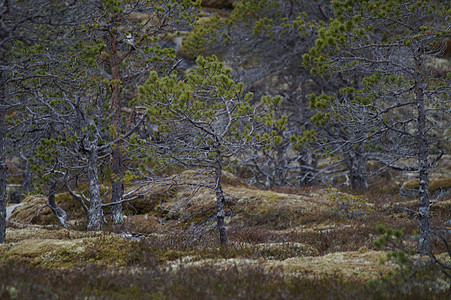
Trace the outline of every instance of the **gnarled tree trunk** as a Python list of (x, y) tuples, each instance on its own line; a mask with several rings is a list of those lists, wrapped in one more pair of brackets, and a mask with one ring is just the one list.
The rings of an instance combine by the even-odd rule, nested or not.
[(48, 203), (50, 208), (51, 208), (55, 215), (59, 223), (64, 227), (66, 227), (66, 224), (67, 214), (62, 208), (58, 206), (55, 199), (56, 189), (56, 183), (55, 181), (51, 181), (49, 185)]
[(354, 191), (362, 191), (367, 189), (368, 187), (367, 181), (366, 162), (367, 161), (366, 157), (361, 150), (361, 144), (348, 152), (348, 166), (350, 174), (349, 173), (350, 178), (351, 186)]
[(299, 175), (300, 181), (299, 181), (301, 186), (311, 186), (315, 185), (317, 181), (315, 177), (317, 172), (318, 160), (313, 153), (312, 155), (311, 153), (311, 161), (307, 160), (309, 159), (301, 155), (301, 157), (298, 161), (298, 162), (300, 169)]

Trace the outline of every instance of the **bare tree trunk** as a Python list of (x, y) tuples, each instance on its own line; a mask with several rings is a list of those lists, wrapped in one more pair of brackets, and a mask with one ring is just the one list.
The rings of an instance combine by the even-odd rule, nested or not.
[(348, 164), (350, 172), (350, 176), (351, 186), (354, 191), (359, 191), (366, 190), (368, 187), (367, 181), (366, 162), (366, 156), (360, 151), (362, 146), (359, 146), (350, 150), (348, 154)]
[(217, 217), (216, 215), (217, 221), (217, 226), (219, 233), (220, 241), (221, 245), (227, 245), (228, 241), (227, 233), (225, 223), (225, 206), (226, 200), (223, 192), (222, 185), (222, 154), (220, 150), (217, 151), (215, 175), (216, 177), (216, 188), (215, 186), (216, 194), (216, 198), (217, 202), (216, 205)]
[(102, 228), (103, 222), (103, 216), (102, 203), (100, 193), (100, 187), (98, 175), (98, 155), (96, 146), (92, 146), (89, 152), (88, 161), (88, 170), (89, 184), (90, 202), (90, 206), (88, 212), (88, 221), (87, 230), (97, 230)]
[[(122, 172), (123, 170), (121, 154), (120, 155), (121, 148), (118, 144), (113, 151), (112, 156), (112, 169), (113, 173), (112, 186), (112, 192), (111, 201), (112, 203), (116, 202), (120, 202), (123, 198), (123, 186), (122, 179), (123, 175)], [(116, 204), (111, 206), (112, 220), (113, 224), (123, 224), (122, 204)]]
[(419, 209), (420, 225), (420, 241), (419, 239), (420, 253), (423, 255), (429, 255), (431, 248), (431, 240), (430, 217), (429, 179), (428, 172), (428, 158), (429, 146), (427, 141), (426, 132), (427, 127), (426, 120), (426, 116), (423, 91), (419, 86), (419, 82), (416, 80), (415, 89), (415, 94), (416, 98), (418, 115), (417, 120), (417, 136), (418, 154), (419, 170), (418, 168), (419, 176), (419, 195), (420, 205)]
[(67, 215), (65, 211), (60, 207), (58, 205), (56, 202), (55, 198), (56, 190), (56, 183), (55, 181), (51, 181), (49, 185), (48, 203), (50, 208), (51, 208), (55, 215), (59, 223), (64, 227), (66, 227), (66, 223)]
[[(113, 33), (111, 37), (111, 57), (110, 62), (112, 71), (112, 75), (115, 82), (112, 87), (113, 91), (111, 107), (112, 109), (112, 125), (113, 125), (116, 137), (121, 134), (121, 109), (120, 80), (119, 65), (120, 61), (119, 57), (117, 36)], [(123, 198), (123, 185), (122, 181), (123, 175), (123, 168), (121, 148), (121, 144), (119, 141), (114, 147), (112, 154), (112, 170), (113, 174), (112, 183), (112, 192), (111, 203), (120, 202)], [(115, 224), (123, 224), (122, 204), (116, 204), (111, 206), (112, 222)]]
[(7, 193), (6, 189), (7, 183), (7, 175), (6, 152), (5, 146), (6, 140), (6, 134), (7, 129), (5, 121), (6, 113), (6, 108), (5, 89), (3, 77), (3, 73), (4, 72), (0, 71), (0, 244), (5, 243), (6, 239), (6, 209)]
[(31, 165), (29, 160), (26, 156), (22, 155), (22, 159), (24, 159), (23, 174), (23, 180), (22, 189), (28, 193), (32, 192), (34, 190), (33, 187), (33, 173), (31, 169)]

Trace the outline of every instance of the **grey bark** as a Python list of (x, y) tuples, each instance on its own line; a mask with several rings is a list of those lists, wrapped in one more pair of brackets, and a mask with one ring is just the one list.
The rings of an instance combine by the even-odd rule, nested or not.
[(5, 121), (6, 113), (6, 103), (5, 94), (4, 75), (2, 71), (0, 71), (0, 244), (5, 243), (6, 239), (6, 210), (7, 192), (6, 188), (7, 184), (7, 175), (6, 152), (6, 137), (7, 129)]
[(49, 185), (48, 203), (50, 208), (51, 208), (56, 217), (59, 224), (63, 226), (64, 227), (66, 227), (67, 223), (66, 225), (67, 214), (56, 202), (55, 196), (56, 192), (56, 183), (55, 181), (51, 181)]
[[(122, 201), (123, 199), (123, 185), (121, 181), (113, 181), (112, 184), (112, 198), (111, 202), (113, 203)], [(122, 205), (123, 204), (119, 203), (111, 206), (111, 210), (112, 220), (113, 224), (121, 224), (124, 222), (123, 217), (123, 212)]]
[(354, 191), (359, 191), (366, 190), (368, 187), (367, 181), (366, 162), (366, 157), (361, 149), (361, 144), (359, 146), (350, 150), (348, 154), (348, 164), (351, 186)]
[[(115, 148), (112, 154), (113, 160), (112, 158), (113, 164), (112, 169), (114, 177), (112, 181), (112, 193), (111, 202), (114, 203), (122, 201), (123, 199), (124, 192), (122, 180), (123, 174), (123, 169), (121, 153), (120, 154), (121, 148), (118, 144)], [(113, 224), (122, 224), (124, 220), (123, 219), (123, 215), (122, 204), (120, 203), (111, 206), (112, 220)]]
[(33, 185), (33, 173), (31, 169), (31, 165), (30, 162), (27, 157), (23, 156), (21, 157), (24, 159), (23, 174), (23, 181), (22, 188), (25, 192), (29, 193), (33, 191), (34, 190)]
[(217, 204), (216, 202), (217, 222), (217, 226), (219, 233), (219, 237), (221, 245), (226, 245), (228, 242), (228, 238), (225, 223), (225, 205), (226, 201), (222, 187), (222, 154), (220, 150), (218, 150), (217, 153), (215, 170), (216, 180), (216, 186), (215, 188)]
[(100, 192), (100, 185), (98, 175), (98, 158), (97, 147), (94, 145), (92, 145), (89, 150), (88, 159), (88, 170), (89, 186), (90, 202), (90, 206), (88, 210), (88, 221), (87, 230), (97, 230), (102, 228), (104, 215), (103, 214), (101, 197)]
[(298, 160), (299, 166), (300, 171), (299, 172), (300, 181), (299, 182), (300, 186), (312, 186), (316, 184), (317, 180), (316, 176), (318, 164), (318, 160), (314, 154), (311, 154), (310, 160), (309, 162), (308, 157), (306, 157), (301, 154), (300, 155), (300, 159)]
[(427, 128), (426, 119), (426, 115), (423, 91), (420, 86), (420, 82), (418, 80), (415, 84), (415, 93), (417, 105), (417, 111), (418, 115), (417, 120), (417, 137), (419, 177), (419, 195), (420, 205), (419, 209), (420, 223), (420, 236), (419, 245), (421, 254), (426, 255), (430, 253), (431, 247), (430, 209), (429, 184), (428, 165), (428, 156), (429, 148), (426, 133)]

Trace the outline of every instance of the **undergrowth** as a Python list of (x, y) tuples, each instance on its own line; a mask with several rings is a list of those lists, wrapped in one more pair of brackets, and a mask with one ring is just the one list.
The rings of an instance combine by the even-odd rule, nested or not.
[(403, 290), (392, 285), (388, 291), (385, 286), (373, 285), (371, 286), (352, 281), (345, 281), (338, 277), (332, 276), (325, 276), (321, 278), (310, 279), (306, 276), (298, 278), (284, 276), (280, 269), (264, 270), (260, 266), (231, 267), (227, 269), (219, 269), (209, 266), (194, 268), (181, 268), (176, 272), (165, 272), (155, 268), (149, 268), (137, 271), (113, 269), (109, 267), (92, 264), (87, 266), (58, 272), (53, 270), (36, 268), (22, 264), (0, 265), (0, 299), (164, 299), (388, 299), (444, 299), (448, 295), (444, 292), (435, 294), (425, 293), (421, 287), (413, 288), (407, 296)]
[[(330, 207), (319, 207), (308, 209), (298, 206), (293, 209), (289, 205), (254, 207), (255, 213), (245, 213), (245, 209), (236, 214), (241, 214), (227, 223), (230, 242), (227, 247), (219, 247), (216, 230), (204, 235), (202, 239), (194, 240), (183, 231), (183, 227), (174, 223), (169, 226), (160, 223), (162, 211), (144, 203), (136, 211), (146, 212), (140, 215), (131, 209), (123, 226), (106, 226), (103, 232), (85, 232), (83, 220), (71, 224), (68, 229), (61, 230), (57, 227), (31, 227), (28, 233), (19, 231), (28, 225), (9, 225), (16, 235), (8, 237), (8, 243), (15, 244), (31, 239), (67, 242), (83, 242), (83, 251), (74, 252), (70, 247), (53, 254), (46, 253), (48, 260), (43, 260), (36, 254), (27, 256), (8, 251), (6, 246), (0, 249), (0, 299), (220, 299), (436, 299), (447, 299), (449, 291), (432, 288), (425, 290), (421, 280), (434, 277), (441, 271), (432, 265), (421, 269), (419, 281), (406, 281), (408, 268), (387, 274), (367, 284), (353, 276), (344, 278), (340, 274), (314, 275), (302, 270), (296, 273), (285, 272), (277, 267), (268, 268), (258, 264), (236, 264), (234, 260), (244, 261), (248, 259), (265, 262), (288, 260), (292, 258), (305, 258), (339, 252), (357, 251), (361, 253), (378, 249), (373, 245), (381, 231), (375, 228), (379, 223), (394, 228), (404, 228), (405, 245), (409, 247), (417, 243), (416, 230), (416, 217), (394, 212), (391, 208), (394, 195), (367, 193), (363, 195), (341, 194), (330, 197)], [(443, 205), (433, 209), (434, 217), (433, 226), (441, 225), (443, 230), (448, 230), (443, 221), (449, 220), (449, 205)], [(124, 238), (119, 234), (125, 231), (137, 231), (148, 235), (138, 241)], [(282, 191), (304, 196), (318, 194), (319, 190), (314, 188), (290, 190)], [(213, 264), (194, 264), (198, 262), (230, 260), (234, 263), (223, 267)], [(437, 251), (447, 250), (442, 244), (436, 244)], [(175, 266), (177, 270), (169, 270), (166, 266)]]

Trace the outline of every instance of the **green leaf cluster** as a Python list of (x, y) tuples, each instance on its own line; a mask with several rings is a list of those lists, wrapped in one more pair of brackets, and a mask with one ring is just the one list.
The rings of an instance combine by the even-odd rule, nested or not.
[[(281, 105), (282, 97), (264, 97), (258, 107), (251, 105), (252, 93), (244, 93), (244, 84), (232, 80), (230, 70), (214, 56), (210, 57), (199, 56), (196, 61), (197, 67), (189, 72), (184, 80), (180, 80), (174, 75), (161, 77), (155, 72), (151, 73), (146, 83), (139, 88), (139, 97), (135, 99), (133, 103), (146, 106), (148, 115), (151, 121), (159, 126), (159, 131), (174, 134), (180, 126), (185, 129), (190, 128), (190, 135), (195, 136), (196, 145), (192, 145), (193, 149), (208, 148), (209, 158), (214, 159), (218, 150), (226, 152), (243, 143), (250, 143), (254, 140), (262, 143), (270, 141), (276, 144), (281, 143), (281, 137), (274, 131), (270, 134), (261, 134), (256, 131), (260, 126), (275, 127), (279, 131), (285, 130), (288, 121), (286, 115), (276, 119), (274, 109)], [(194, 151), (200, 156), (206, 151)], [(188, 151), (186, 144), (184, 148)]]

